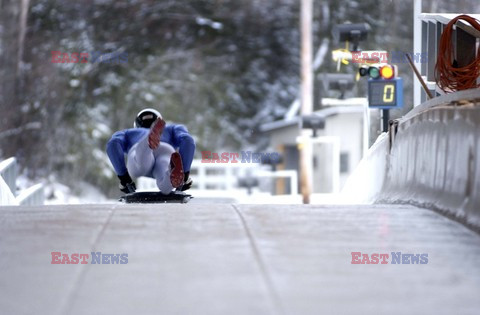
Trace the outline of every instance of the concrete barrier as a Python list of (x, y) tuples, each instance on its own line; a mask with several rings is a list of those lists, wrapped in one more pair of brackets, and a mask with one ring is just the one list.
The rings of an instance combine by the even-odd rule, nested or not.
[[(358, 176), (364, 176), (363, 181), (367, 183), (362, 188), (369, 187), (362, 196), (355, 200), (359, 202), (367, 202), (407, 203), (441, 211), (476, 228), (480, 228), (480, 89), (453, 93), (432, 99), (413, 110), (404, 117), (391, 126), (388, 136), (383, 136), (370, 151), (368, 157), (360, 164), (364, 172), (355, 172), (350, 182), (357, 184), (363, 180)], [(344, 192), (352, 194), (353, 185), (347, 185)]]
[(378, 198), (378, 196), (382, 190), (387, 169), (387, 160), (389, 152), (389, 141), (387, 133), (382, 133), (377, 139), (365, 156), (346, 181), (341, 193), (343, 195), (342, 202), (350, 204), (373, 204)]

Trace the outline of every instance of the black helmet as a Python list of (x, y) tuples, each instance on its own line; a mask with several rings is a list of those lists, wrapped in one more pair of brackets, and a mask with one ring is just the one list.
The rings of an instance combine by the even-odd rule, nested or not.
[(135, 120), (134, 125), (135, 128), (149, 128), (152, 124), (158, 117), (162, 118), (161, 114), (157, 110), (150, 108), (148, 108), (143, 110), (138, 113)]

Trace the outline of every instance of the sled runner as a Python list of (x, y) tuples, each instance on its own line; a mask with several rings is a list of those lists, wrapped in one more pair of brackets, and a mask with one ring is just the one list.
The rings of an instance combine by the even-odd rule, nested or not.
[(170, 194), (166, 195), (159, 192), (149, 191), (145, 191), (143, 192), (136, 192), (127, 194), (120, 197), (119, 201), (126, 203), (186, 203), (193, 197), (190, 195), (180, 191), (171, 192)]

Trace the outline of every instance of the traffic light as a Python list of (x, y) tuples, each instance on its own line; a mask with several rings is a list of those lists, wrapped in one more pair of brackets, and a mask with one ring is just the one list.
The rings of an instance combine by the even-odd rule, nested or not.
[(370, 78), (374, 79), (378, 79), (380, 76), (380, 68), (376, 66), (370, 66), (368, 70), (368, 74)]
[(386, 109), (398, 108), (403, 106), (403, 83), (402, 78), (397, 77), (398, 72), (396, 66), (384, 63), (377, 63), (379, 64), (365, 65), (360, 66), (358, 74), (362, 77), (368, 77), (368, 93), (369, 107), (373, 108)]
[(391, 65), (387, 64), (378, 64), (376, 65), (372, 65), (370, 66), (364, 65), (359, 68), (359, 75), (363, 77), (368, 75), (370, 79), (384, 79), (388, 80), (393, 79), (396, 75), (397, 71), (396, 66)]
[(395, 70), (394, 66), (393, 66), (386, 64), (387, 65), (383, 65), (380, 69), (380, 76), (383, 78), (388, 80), (393, 78), (395, 75)]
[(366, 66), (361, 66), (359, 69), (359, 75), (362, 77), (368, 75), (368, 68), (370, 67)]

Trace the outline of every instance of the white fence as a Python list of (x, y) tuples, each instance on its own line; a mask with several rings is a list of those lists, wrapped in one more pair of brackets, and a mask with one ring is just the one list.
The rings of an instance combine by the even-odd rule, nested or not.
[(17, 193), (16, 181), (17, 179), (17, 165), (16, 158), (12, 157), (1, 162), (0, 163), (0, 181), (3, 181), (0, 185), (0, 205), (44, 205), (44, 188), (43, 184), (38, 184)]
[[(271, 171), (269, 166), (256, 163), (202, 163), (201, 160), (194, 160), (191, 167), (191, 176), (194, 182), (193, 188), (201, 190), (224, 190), (228, 191), (241, 187), (240, 183), (250, 179), (273, 178), (288, 178), (290, 183), (290, 195), (298, 195), (298, 179), (296, 170), (289, 170)], [(156, 189), (156, 185), (154, 179), (140, 178), (137, 182), (139, 189), (143, 190)]]

